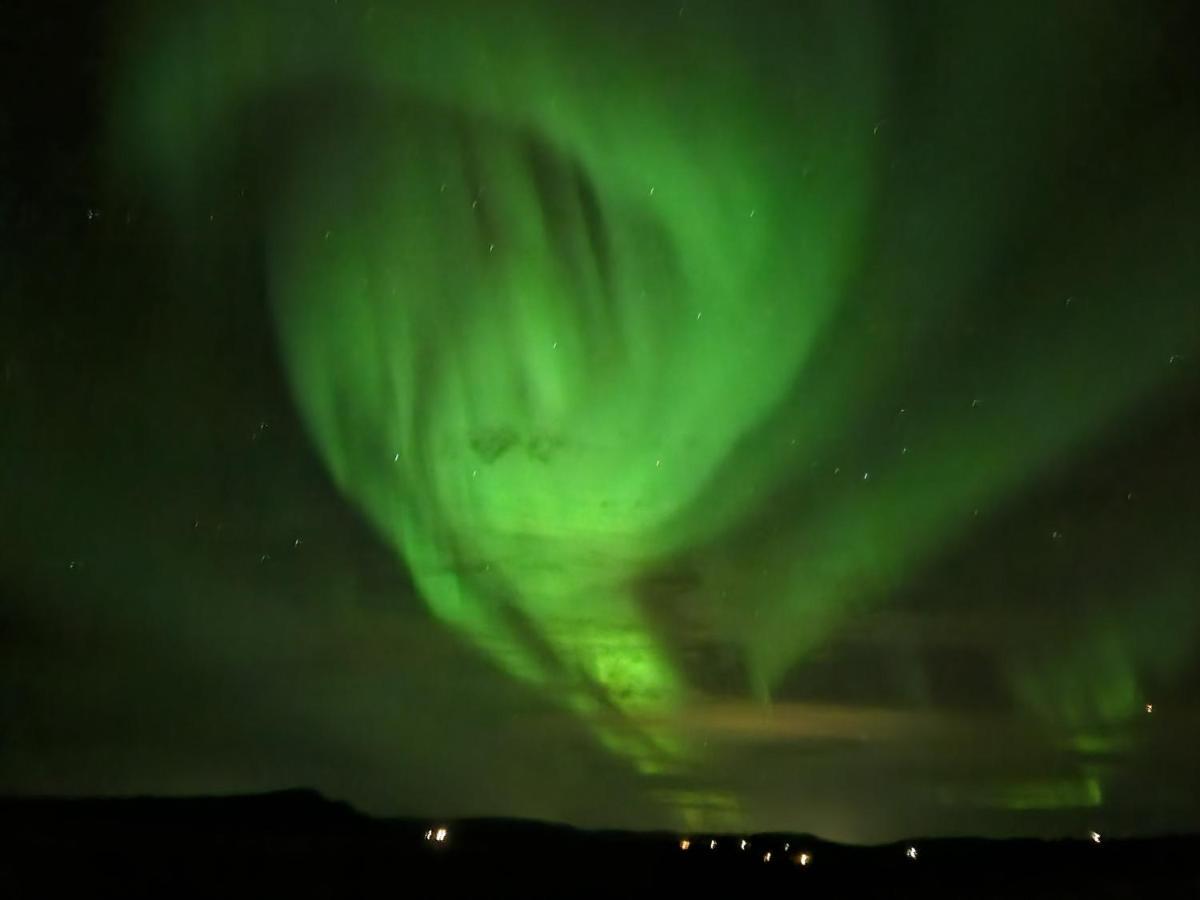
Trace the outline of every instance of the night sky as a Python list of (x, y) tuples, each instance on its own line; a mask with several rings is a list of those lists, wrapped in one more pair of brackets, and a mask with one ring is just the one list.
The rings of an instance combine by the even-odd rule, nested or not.
[(1200, 70), (1190, 56), (1200, 20), (1187, 4), (1090, 2), (799, 2), (479, 0), (151, 0), (127, 4), (5, 4), (0, 29), (0, 791), (37, 794), (229, 793), (308, 785), (377, 815), (513, 815), (637, 829), (796, 829), (855, 842), (917, 834), (1080, 835), (1200, 830), (1200, 474)]

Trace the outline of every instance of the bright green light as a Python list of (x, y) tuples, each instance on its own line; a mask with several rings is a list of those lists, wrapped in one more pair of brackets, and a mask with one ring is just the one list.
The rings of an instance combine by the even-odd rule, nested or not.
[[(1171, 318), (1105, 316), (1101, 300), (1139, 291), (1154, 257), (1074, 278), (1097, 312), (1073, 330), (994, 346), (993, 358), (967, 360), (988, 376), (986, 398), (911, 375), (912, 358), (966, 353), (944, 339), (944, 325), (1001, 264), (996, 249), (1013, 243), (1006, 220), (1059, 111), (1034, 85), (1017, 105), (996, 90), (1024, 82), (1027, 55), (1065, 78), (1097, 50), (1006, 16), (1001, 32), (962, 12), (947, 13), (945, 45), (993, 62), (951, 71), (942, 88), (946, 110), (993, 109), (1011, 135), (976, 159), (943, 134), (950, 113), (925, 122), (962, 180), (932, 193), (880, 195), (887, 83), (880, 26), (869, 14), (833, 15), (817, 4), (787, 47), (760, 61), (741, 44), (737, 7), (697, 24), (631, 33), (585, 11), (566, 16), (555, 3), (449, 2), (361, 7), (349, 2), (296, 11), (289, 4), (187, 5), (130, 32), (134, 59), (117, 91), (116, 145), (124, 163), (149, 172), (183, 220), (231, 175), (251, 172), (261, 193), (270, 299), (295, 400), (335, 483), (407, 562), (430, 609), (508, 673), (588, 720), (600, 741), (648, 775), (667, 774), (698, 759), (699, 749), (657, 720), (693, 699), (674, 635), (658, 621), (638, 585), (657, 568), (694, 556), (704, 582), (688, 600), (700, 619), (738, 649), (757, 697), (766, 702), (790, 669), (957, 537), (976, 509), (992, 510), (1113, 420), (1164, 376), (1143, 363), (1110, 364), (1126, 339), (1149, 343), (1171, 334)], [(1008, 676), (1022, 708), (1072, 733), (1136, 714), (1145, 646), (1102, 626), (1060, 660), (1027, 653)], [(926, 424), (920, 443), (852, 468), (860, 435), (879, 434), (880, 403), (899, 387), (911, 391), (913, 414)], [(908, 230), (936, 229), (945, 255), (933, 261), (908, 258), (907, 231), (871, 242), (872, 217), (883, 203), (909, 210)], [(719, 544), (785, 488), (807, 498), (787, 525), (752, 540)], [(895, 295), (870, 323), (854, 324), (864, 290)], [(1033, 805), (1057, 801), (1057, 787), (1015, 787)], [(909, 357), (886, 352), (890, 338), (916, 348)]]

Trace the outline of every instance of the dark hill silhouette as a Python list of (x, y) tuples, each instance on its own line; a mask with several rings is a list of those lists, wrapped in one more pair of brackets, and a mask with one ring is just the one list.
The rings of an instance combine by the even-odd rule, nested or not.
[(918, 839), (868, 847), (839, 844), (800, 834), (693, 835), (583, 830), (557, 824), (495, 818), (448, 821), (408, 818), (376, 819), (307, 789), (258, 795), (218, 797), (47, 798), (15, 797), (0, 799), (0, 812), (7, 835), (0, 847), (0, 896), (38, 896), (181, 895), (483, 897), (665, 896), (944, 897), (1200, 897), (1200, 836), (1121, 840), (1040, 840)]

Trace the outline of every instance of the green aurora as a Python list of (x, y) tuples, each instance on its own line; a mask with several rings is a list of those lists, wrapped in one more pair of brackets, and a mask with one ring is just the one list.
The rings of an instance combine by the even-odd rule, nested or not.
[[(1126, 170), (1155, 173), (1136, 190), (1087, 191), (1066, 173), (1089, 139), (1114, 127), (1098, 110), (1151, 68), (1154, 52), (1125, 39), (1139, 25), (1079, 8), (1051, 19), (1038, 4), (932, 4), (910, 14), (884, 5), (803, 3), (785, 14), (751, 15), (739, 3), (565, 4), (546, 2), (145, 3), (124, 22), (109, 96), (112, 177), (146, 184), (179, 227), (203, 214), (212, 192), (236, 186), (250, 197), (276, 339), (296, 408), (332, 481), (405, 565), (431, 614), (512, 679), (570, 714), (690, 827), (740, 824), (739, 793), (710, 774), (721, 752), (705, 735), (735, 727), (711, 702), (727, 688), (757, 708), (768, 732), (795, 718), (796, 677), (866, 618), (905, 604), (940, 559), (1132, 421), (1147, 401), (1167, 390), (1196, 347), (1198, 255), (1185, 249), (1190, 210), (1200, 208), (1195, 161), (1136, 143), (1122, 151)], [(1105, 600), (1046, 622), (998, 612), (1002, 687), (1024, 730), (1065, 754), (1053, 767), (1012, 779), (997, 768), (940, 788), (943, 803), (1016, 810), (1100, 807), (1119, 751), (1137, 743), (1150, 684), (1170, 683), (1193, 658), (1200, 608), (1186, 530), (1166, 535), (1137, 577), (1089, 583)], [(988, 558), (977, 567), (982, 598), (1029, 590), (1038, 565)], [(716, 690), (689, 641), (714, 634), (733, 662), (734, 683)], [(1048, 519), (1034, 553), (1068, 553), (1077, 529)], [(1073, 211), (1031, 231), (1041, 203)]]

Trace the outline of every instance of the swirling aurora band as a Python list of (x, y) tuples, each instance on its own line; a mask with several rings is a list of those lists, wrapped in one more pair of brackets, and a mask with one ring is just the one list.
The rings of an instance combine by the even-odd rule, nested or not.
[[(889, 182), (884, 149), (897, 101), (889, 77), (888, 17), (866, 5), (847, 15), (823, 4), (805, 8), (763, 50), (764, 25), (731, 4), (620, 17), (545, 3), (337, 4), (175, 4), (131, 30), (132, 64), (116, 90), (115, 144), (121, 164), (144, 168), (182, 219), (219, 180), (243, 179), (259, 197), (271, 305), (294, 398), (336, 485), (408, 564), (430, 610), (505, 671), (579, 714), (603, 744), (647, 774), (679, 772), (703, 761), (703, 749), (669, 724), (697, 693), (670, 629), (662, 628), (641, 585), (678, 559), (694, 560), (705, 588), (687, 599), (692, 614), (739, 648), (751, 692), (765, 705), (790, 669), (940, 551), (975, 510), (994, 508), (1100, 433), (1167, 377), (1161, 353), (1179, 327), (1178, 297), (1135, 323), (1111, 312), (1128, 292), (1170, 294), (1181, 281), (1152, 275), (1163, 250), (1133, 244), (1117, 263), (1091, 270), (1018, 250), (1009, 261), (1088, 300), (1095, 312), (1084, 327), (1048, 327), (1036, 341), (1016, 340), (1001, 317), (984, 359), (944, 345), (940, 329), (975, 291), (1016, 292), (987, 282), (1013, 240), (1012, 197), (1033, 192), (1040, 160), (1069, 146), (1055, 118), (1097, 89), (1075, 73), (1108, 50), (1114, 34), (1098, 26), (1070, 37), (1030, 15), (938, 8), (947, 73), (922, 121), (928, 142), (961, 158), (946, 184)], [(1007, 674), (1015, 703), (1077, 744), (1105, 744), (1140, 706), (1139, 672), (1179, 665), (1195, 615), (1175, 587), (1162, 589), (1170, 615), (1131, 638), (1120, 615), (1091, 619), (1066, 654), (1018, 653)], [(1091, 769), (1065, 781), (991, 793), (991, 802), (1016, 806), (1100, 803)], [(937, 230), (937, 260), (912, 259), (927, 237), (876, 235), (884, 203), (902, 205), (914, 227)], [(805, 499), (786, 527), (730, 541), (777, 495)], [(951, 120), (967, 108), (1000, 136), (980, 152)], [(972, 361), (985, 392), (944, 390), (945, 373)], [(853, 450), (859, 435), (897, 434), (889, 454)], [(1154, 348), (1113, 366), (1112, 353), (1129, 346)], [(1167, 192), (1139, 202), (1150, 214)], [(1016, 104), (1012, 84), (1031, 89)]]

